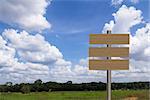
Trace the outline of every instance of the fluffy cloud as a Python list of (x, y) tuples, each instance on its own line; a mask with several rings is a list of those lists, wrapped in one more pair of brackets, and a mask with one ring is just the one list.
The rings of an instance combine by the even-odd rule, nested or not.
[(114, 71), (112, 72), (113, 80), (113, 81), (117, 82), (124, 81), (148, 81), (150, 80), (149, 78), (149, 74), (150, 72), (149, 67), (150, 63), (145, 61), (137, 61), (133, 59), (131, 59), (130, 62), (129, 70), (125, 71)]
[(118, 5), (123, 4), (121, 3), (125, 0), (112, 0), (111, 3), (112, 1), (112, 5)]
[[(119, 71), (113, 72), (113, 76), (116, 77), (125, 77), (127, 78), (123, 78), (127, 81), (131, 81), (133, 77), (134, 79), (135, 77), (135, 81), (138, 80), (147, 80), (149, 76), (148, 75), (150, 71), (150, 70), (148, 70), (150, 66), (148, 65), (150, 65), (148, 61), (150, 61), (150, 55), (149, 57), (150, 51), (150, 39), (149, 41), (150, 35), (150, 23), (144, 23), (146, 25), (136, 30), (135, 34), (130, 32), (132, 31), (130, 29), (134, 26), (139, 24), (143, 24), (143, 18), (141, 14), (143, 13), (141, 11), (136, 9), (133, 7), (128, 7), (124, 5), (115, 13), (111, 15), (115, 16), (114, 17), (114, 20), (112, 20), (108, 23), (105, 24), (103, 29), (103, 33), (106, 33), (107, 30), (112, 30), (113, 33), (131, 33), (130, 38), (130, 70), (128, 71)], [(124, 80), (119, 80), (122, 81)], [(129, 77), (126, 77), (127, 76)]]
[(138, 0), (131, 0), (132, 3), (138, 3), (140, 1)]
[(1, 4), (0, 9), (0, 21), (2, 21), (2, 22), (15, 26), (13, 25), (17, 26), (16, 25), (20, 27), (21, 28), (31, 31), (42, 31), (43, 29), (50, 28), (51, 26), (50, 24), (46, 19), (44, 15), (46, 12), (46, 7), (50, 4), (50, 0), (12, 0), (14, 1), (10, 0), (1, 0), (0, 3)]
[(8, 46), (16, 49), (17, 50), (17, 54), (20, 58), (22, 60), (30, 62), (49, 63), (48, 62), (56, 61), (59, 57), (60, 60), (62, 58), (62, 54), (60, 52), (56, 47), (51, 45), (46, 41), (45, 40), (43, 36), (39, 34), (34, 35), (30, 35), (25, 31), (23, 31), (19, 33), (15, 30), (9, 29), (11, 30), (5, 30), (2, 34), (2, 35), (5, 39), (5, 40), (9, 41)]
[[(107, 30), (112, 30), (113, 33), (131, 33), (130, 29), (134, 26), (139, 24), (143, 23), (143, 18), (141, 14), (143, 13), (141, 11), (136, 9), (133, 7), (128, 7), (124, 5), (117, 11), (118, 12), (111, 14), (114, 16), (114, 20), (112, 20), (108, 23), (106, 23), (103, 29), (103, 33), (106, 33)], [(146, 23), (144, 27), (137, 29), (137, 31), (136, 31), (134, 36), (130, 35), (130, 51), (132, 59), (140, 60), (144, 60), (146, 61), (150, 60), (149, 53), (150, 42), (148, 38), (149, 38), (150, 30), (149, 32), (150, 28), (150, 24), (148, 23)]]
[[(120, 5), (126, 0), (111, 0), (112, 5)], [(128, 0), (133, 3), (138, 3), (140, 1), (138, 0)]]
[(143, 17), (141, 16), (142, 12), (133, 7), (129, 7), (129, 9), (127, 6), (123, 5), (123, 6), (119, 8), (119, 10), (115, 13), (111, 14), (114, 16), (114, 20), (112, 20), (108, 23), (106, 23), (103, 29), (104, 34), (109, 28), (110, 31), (111, 29), (113, 33), (125, 33), (130, 32), (130, 28), (131, 28), (135, 25), (142, 23), (143, 21), (142, 22)]
[[(11, 29), (8, 29), (3, 32), (1, 37), (0, 38), (0, 54), (1, 58), (3, 58), (0, 62), (0, 76), (4, 78), (0, 81), (3, 82), (9, 81), (16, 82), (32, 82), (40, 78), (44, 81), (50, 81), (48, 80), (55, 81), (64, 82), (70, 80), (74, 82), (79, 82), (102, 81), (106, 82), (106, 71), (90, 71), (88, 68), (88, 58), (84, 59), (82, 59), (76, 64), (72, 64), (72, 62), (68, 61), (66, 61), (63, 57), (62, 53), (54, 46), (53, 46), (45, 40), (43, 36), (39, 34), (33, 35), (31, 35), (25, 31), (19, 32), (15, 30)], [(150, 70), (148, 70), (149, 64), (143, 60), (138, 61), (135, 59), (131, 59), (130, 64), (130, 70), (128, 71), (113, 71), (112, 75), (113, 77), (113, 81), (132, 81), (134, 77), (138, 82), (138, 80), (142, 80), (144, 81), (148, 76), (148, 72), (150, 72)], [(147, 26), (138, 30), (137, 33), (141, 31), (148, 32), (149, 29), (147, 29), (149, 24), (147, 24)], [(145, 51), (145, 55), (149, 53), (147, 49), (149, 49), (148, 47)], [(126, 80), (121, 80), (121, 79), (125, 79)], [(137, 74), (141, 76), (137, 76), (137, 75)], [(129, 77), (124, 77), (127, 76)], [(120, 80), (117, 79), (119, 78)]]
[(150, 36), (150, 23), (148, 23), (144, 26), (146, 27), (143, 27), (137, 30), (135, 35), (133, 36), (131, 36), (131, 57), (136, 60), (139, 60), (150, 61), (150, 38), (149, 40)]
[(43, 80), (43, 81), (47, 81), (51, 80), (52, 81), (59, 81), (64, 82), (70, 80), (74, 81), (75, 82), (80, 82), (95, 81), (95, 80), (99, 81), (99, 77), (100, 78), (104, 79), (105, 75), (104, 71), (100, 73), (97, 71), (89, 71), (87, 61), (88, 63), (88, 59), (82, 59), (76, 64), (71, 64), (73, 63), (64, 59), (62, 54), (59, 50), (59, 49), (47, 42), (43, 36), (39, 34), (34, 35), (30, 35), (29, 33), (25, 31), (19, 32), (16, 30), (12, 29), (8, 29), (4, 31), (0, 37), (0, 57), (3, 58), (0, 62), (0, 76), (4, 78), (0, 81), (1, 82), (11, 81), (14, 82), (30, 82), (34, 81), (39, 78)]
[[(71, 64), (63, 59), (63, 57), (60, 51), (54, 46), (53, 46), (46, 41), (45, 40), (43, 36), (39, 34), (33, 35), (31, 35), (25, 31), (19, 32), (15, 30), (11, 29), (7, 29), (9, 30), (5, 30), (0, 37), (0, 42), (1, 40), (0, 47), (0, 57), (4, 59), (0, 60), (0, 68), (1, 76), (7, 76), (8, 80), (16, 79), (19, 81), (23, 78), (24, 78), (24, 81), (30, 81), (40, 77), (40, 76), (44, 76), (40, 78), (48, 77), (46, 78), (48, 78), (51, 73), (52, 76), (54, 72), (52, 73), (49, 72), (53, 70), (58, 67), (56, 66), (61, 66), (59, 72), (65, 72), (65, 73), (69, 72), (69, 68), (67, 71), (68, 66), (72, 65)], [(6, 80), (7, 82), (7, 79), (5, 79)]]
[[(74, 82), (79, 82), (102, 81), (106, 81), (106, 71), (90, 71), (88, 68), (88, 59), (82, 59), (76, 64), (72, 64), (74, 63), (64, 60), (63, 55), (57, 47), (52, 45), (47, 41), (45, 39), (41, 34), (32, 35), (25, 31), (20, 32), (13, 29), (9, 29), (4, 31), (0, 37), (0, 57), (4, 59), (0, 59), (0, 76), (1, 78), (0, 82), (12, 81), (13, 82), (30, 82), (40, 78), (44, 81), (59, 81), (64, 82), (70, 80)], [(136, 81), (143, 80), (143, 81), (148, 79), (148, 73), (150, 72), (149, 68), (150, 52), (150, 43), (149, 39), (150, 33), (150, 25), (148, 22), (144, 27), (138, 28), (133, 37), (131, 34), (131, 50), (130, 71), (112, 71), (113, 81)], [(104, 27), (103, 32), (106, 32), (107, 29), (111, 29), (115, 33), (131, 33), (130, 30), (132, 27), (143, 22), (142, 11), (138, 10), (133, 7), (128, 7), (123, 5), (117, 12), (113, 14), (115, 20), (111, 20), (108, 24), (107, 22)]]
[(11, 48), (7, 46), (6, 45), (7, 42), (0, 36), (0, 56), (2, 59), (0, 61), (0, 68), (4, 66), (6, 67), (11, 65), (10, 64), (14, 62), (16, 60), (11, 58), (14, 58), (15, 54), (15, 49), (13, 48)]

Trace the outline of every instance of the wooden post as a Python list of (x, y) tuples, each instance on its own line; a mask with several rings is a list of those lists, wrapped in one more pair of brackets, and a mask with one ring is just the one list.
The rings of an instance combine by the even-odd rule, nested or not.
[[(111, 70), (107, 70), (107, 100), (111, 100)], [(107, 34), (111, 34), (111, 31), (109, 30), (107, 30)], [(109, 44), (107, 44), (107, 47), (111, 47), (111, 45)], [(112, 59), (110, 58), (112, 57), (107, 57), (108, 60)]]
[[(111, 100), (111, 70), (128, 70), (129, 68), (129, 60), (121, 59), (116, 59), (112, 60), (111, 57), (129, 57), (129, 48), (127, 47), (111, 47), (112, 44), (118, 44), (116, 45), (125, 44), (129, 44), (129, 34), (111, 34), (111, 30), (109, 30), (108, 29), (107, 34), (90, 34), (90, 38), (89, 43), (93, 45), (98, 44), (104, 44), (108, 46), (106, 47), (90, 47), (89, 50), (89, 57), (105, 57), (105, 59), (89, 59), (89, 70), (107, 70), (107, 100)], [(107, 61), (106, 59), (107, 57)]]

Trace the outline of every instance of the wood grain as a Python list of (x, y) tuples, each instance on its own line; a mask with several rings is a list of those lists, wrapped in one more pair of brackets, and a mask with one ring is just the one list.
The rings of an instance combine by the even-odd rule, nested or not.
[(128, 70), (129, 68), (129, 60), (89, 60), (89, 70)]
[(92, 44), (129, 44), (129, 34), (90, 34), (90, 38), (89, 43)]
[(129, 48), (127, 47), (90, 47), (89, 50), (89, 57), (128, 57), (129, 55)]

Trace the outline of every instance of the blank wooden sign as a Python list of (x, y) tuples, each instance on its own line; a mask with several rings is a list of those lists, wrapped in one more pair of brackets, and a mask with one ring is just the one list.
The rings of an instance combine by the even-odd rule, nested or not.
[[(128, 58), (129, 56), (129, 48), (127, 47), (121, 47), (117, 46), (119, 47), (89, 47), (89, 57), (94, 59), (89, 59), (89, 69), (92, 70), (125, 70), (129, 69), (129, 60), (127, 59), (123, 59), (121, 60), (122, 59), (109, 60), (105, 58), (110, 57), (124, 57)], [(90, 34), (90, 38), (89, 43), (92, 44), (120, 44), (118, 45), (123, 44), (129, 44), (129, 34)]]
[(89, 50), (89, 56), (92, 57), (128, 57), (129, 55), (129, 48), (127, 47), (118, 47), (120, 48), (116, 47), (100, 47), (102, 48), (98, 47), (90, 47)]
[(129, 44), (129, 34), (90, 34), (90, 44)]
[(116, 70), (124, 70), (128, 69), (129, 63), (129, 61), (127, 60), (89, 60), (89, 66), (90, 64), (89, 69), (92, 70), (109, 70), (107, 69)]

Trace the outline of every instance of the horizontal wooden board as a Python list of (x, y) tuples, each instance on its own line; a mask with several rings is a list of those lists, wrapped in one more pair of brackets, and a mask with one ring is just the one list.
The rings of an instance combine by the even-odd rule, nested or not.
[(128, 70), (129, 68), (129, 60), (89, 60), (89, 70)]
[(90, 38), (89, 43), (92, 44), (129, 44), (129, 34), (90, 34)]
[(90, 47), (89, 50), (89, 57), (128, 57), (129, 55), (129, 48), (127, 47)]

